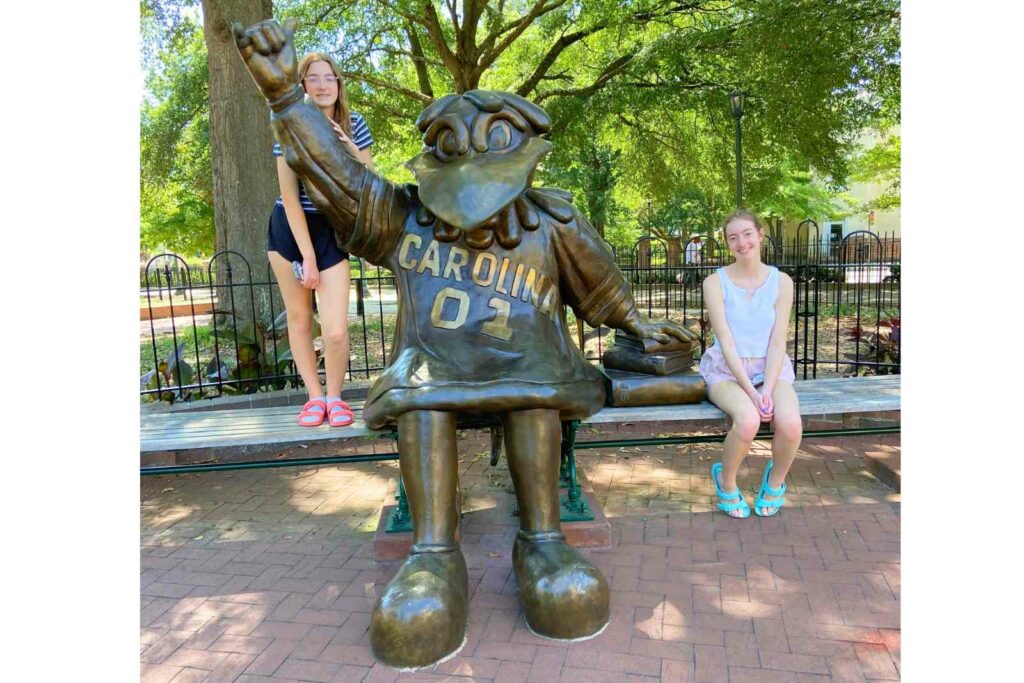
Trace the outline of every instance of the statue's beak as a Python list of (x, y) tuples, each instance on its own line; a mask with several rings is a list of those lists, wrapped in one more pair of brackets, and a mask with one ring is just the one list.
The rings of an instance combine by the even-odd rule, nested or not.
[(419, 185), (418, 195), (423, 204), (441, 220), (450, 225), (465, 231), (478, 227), (510, 203), (526, 189), (530, 177), (539, 162), (552, 148), (552, 143), (533, 136), (511, 152), (491, 152), (444, 163), (428, 152), (423, 152), (405, 164), (415, 175)]

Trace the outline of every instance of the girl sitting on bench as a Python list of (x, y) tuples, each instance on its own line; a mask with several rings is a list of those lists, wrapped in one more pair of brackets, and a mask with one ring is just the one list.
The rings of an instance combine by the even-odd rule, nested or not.
[(798, 400), (792, 384), (795, 378), (792, 362), (785, 350), (790, 312), (793, 301), (793, 282), (788, 275), (761, 262), (761, 245), (765, 237), (762, 225), (752, 212), (740, 210), (731, 214), (724, 222), (725, 240), (736, 262), (719, 269), (703, 281), (704, 297), (716, 341), (701, 358), (700, 371), (708, 388), (709, 400), (732, 417), (732, 426), (724, 442), (722, 462), (712, 466), (711, 471), (718, 502), (717, 507), (733, 517), (744, 518), (750, 516), (750, 508), (737, 486), (736, 477), (762, 422), (773, 422), (772, 458), (765, 470), (754, 505), (755, 512), (761, 516), (773, 516), (784, 504), (785, 478), (794, 459), (802, 436), (802, 425)]

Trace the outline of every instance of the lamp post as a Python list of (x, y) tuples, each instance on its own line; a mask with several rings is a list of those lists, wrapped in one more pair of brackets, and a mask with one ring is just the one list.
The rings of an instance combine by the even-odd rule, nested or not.
[(736, 172), (737, 177), (736, 186), (736, 203), (737, 209), (742, 208), (742, 159), (741, 136), (741, 119), (743, 115), (743, 111), (745, 95), (738, 87), (729, 94), (733, 114), (735, 121), (735, 138)]

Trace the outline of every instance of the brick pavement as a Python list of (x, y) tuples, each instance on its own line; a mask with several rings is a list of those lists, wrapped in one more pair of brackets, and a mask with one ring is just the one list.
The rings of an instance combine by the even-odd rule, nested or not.
[[(898, 437), (825, 439), (805, 444), (791, 473), (787, 507), (775, 518), (734, 520), (712, 510), (713, 494), (708, 469), (720, 456), (721, 445), (667, 446), (579, 452), (579, 459), (612, 524), (613, 545), (609, 551), (587, 551), (606, 574), (612, 589), (612, 621), (603, 634), (589, 641), (565, 645), (529, 633), (519, 610), (510, 554), (515, 525), (508, 468), (488, 466), (486, 435), (470, 431), (459, 443), (463, 497), (463, 547), (470, 570), (471, 607), (468, 643), (453, 660), (415, 674), (399, 674), (372, 659), (367, 631), (374, 600), (401, 563), (373, 561), (371, 537), (381, 506), (393, 491), (397, 462), (142, 478), (141, 485), (141, 656), (143, 681), (390, 681), (394, 680), (579, 681), (843, 681), (900, 679), (900, 497), (870, 474), (863, 461), (866, 452), (899, 452)], [(751, 502), (769, 450), (759, 443), (740, 474), (740, 484)]]

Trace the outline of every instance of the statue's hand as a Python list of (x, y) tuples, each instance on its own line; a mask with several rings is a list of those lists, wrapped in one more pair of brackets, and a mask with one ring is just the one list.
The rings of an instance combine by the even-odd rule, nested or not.
[(274, 20), (264, 20), (244, 30), (238, 22), (232, 22), (231, 28), (238, 49), (252, 77), (266, 98), (271, 101), (278, 99), (297, 83), (297, 60), (294, 45), (295, 20), (287, 19), (283, 27)]
[(680, 324), (669, 320), (650, 320), (642, 315), (637, 315), (626, 320), (623, 324), (622, 329), (639, 338), (651, 338), (661, 343), (668, 343), (672, 337), (684, 342), (692, 342), (700, 340), (697, 335)]

